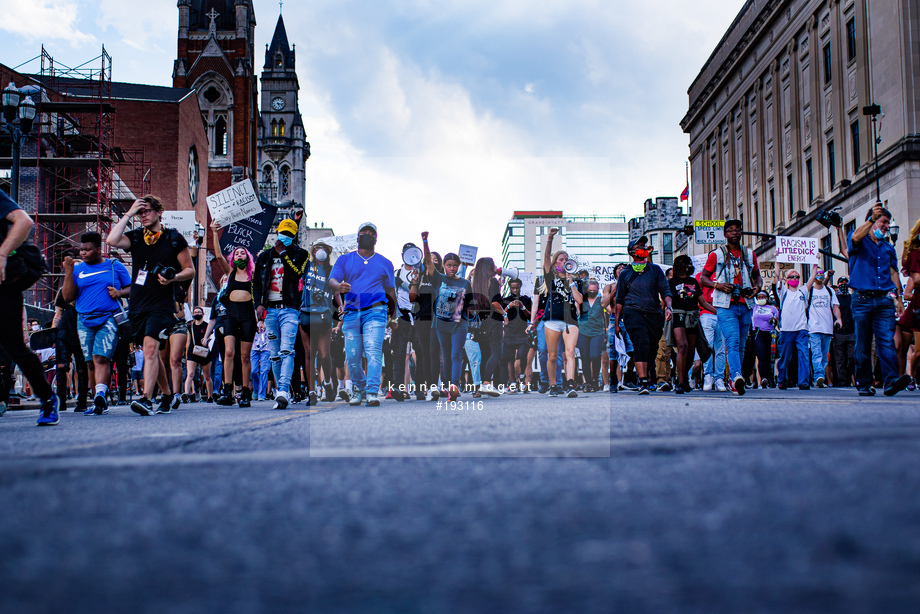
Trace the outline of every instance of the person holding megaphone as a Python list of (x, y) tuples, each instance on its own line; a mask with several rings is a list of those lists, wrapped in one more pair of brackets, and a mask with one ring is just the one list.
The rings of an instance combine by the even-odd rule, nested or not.
[[(552, 243), (559, 228), (551, 228), (546, 239), (543, 264), (543, 282), (539, 292), (546, 296), (546, 305), (543, 316), (548, 353), (547, 363), (548, 381), (552, 383), (556, 382), (556, 357), (559, 339), (563, 339), (564, 348), (567, 397), (572, 398), (577, 397), (574, 380), (576, 367), (575, 352), (578, 339), (578, 316), (583, 297), (580, 283), (572, 277), (577, 267), (569, 258), (568, 253), (563, 250), (552, 252)], [(553, 384), (548, 392), (552, 396), (559, 396), (564, 391), (557, 385)]]

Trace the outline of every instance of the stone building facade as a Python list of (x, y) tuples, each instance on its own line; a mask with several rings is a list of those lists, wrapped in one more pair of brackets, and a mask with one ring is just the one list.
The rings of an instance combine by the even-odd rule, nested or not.
[[(880, 198), (892, 212), (903, 236), (920, 214), (920, 54), (920, 3), (916, 0), (748, 0), (689, 88), (689, 108), (680, 125), (690, 137), (690, 165), (695, 219), (742, 218), (746, 230), (771, 234), (820, 237), (825, 248), (838, 251), (837, 239), (815, 220), (823, 209), (838, 209), (848, 230), (861, 222), (876, 197), (873, 125), (864, 107), (879, 104), (878, 163)], [(773, 240), (757, 237), (748, 242), (766, 261), (772, 257)]]

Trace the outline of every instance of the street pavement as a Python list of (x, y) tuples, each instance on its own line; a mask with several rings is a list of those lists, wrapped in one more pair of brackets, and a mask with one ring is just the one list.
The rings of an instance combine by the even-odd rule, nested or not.
[(350, 408), (343, 402), (273, 412), (268, 401), (246, 409), (185, 404), (172, 414), (140, 417), (125, 407), (112, 407), (110, 415), (87, 417), (68, 410), (57, 427), (36, 428), (37, 411), (10, 411), (0, 419), (0, 573), (0, 612), (254, 612), (277, 611), (406, 613), (432, 612), (920, 612), (920, 392), (860, 399), (853, 390), (754, 391), (741, 398), (724, 393), (589, 394), (572, 399), (518, 393), (453, 410), (433, 403), (384, 401), (380, 408)]

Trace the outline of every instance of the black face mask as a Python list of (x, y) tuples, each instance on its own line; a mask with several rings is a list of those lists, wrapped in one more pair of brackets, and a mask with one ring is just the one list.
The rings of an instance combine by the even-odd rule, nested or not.
[(359, 249), (369, 250), (374, 248), (376, 241), (376, 237), (371, 234), (363, 234), (358, 236), (358, 245)]
[(195, 320), (199, 320), (203, 318), (203, 314), (194, 314), (194, 316), (193, 316)]

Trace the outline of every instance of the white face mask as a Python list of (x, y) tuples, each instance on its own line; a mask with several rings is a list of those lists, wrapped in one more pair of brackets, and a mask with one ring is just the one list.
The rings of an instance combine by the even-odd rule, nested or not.
[(36, 331), (40, 330), (40, 325), (36, 324), (33, 324), (32, 326), (32, 330), (35, 331)]
[(762, 306), (767, 304), (767, 299), (763, 298), (758, 298), (756, 299), (755, 299), (757, 304)]
[(324, 261), (327, 257), (327, 253), (324, 249), (320, 249), (315, 252), (315, 256), (316, 260), (320, 261)]

